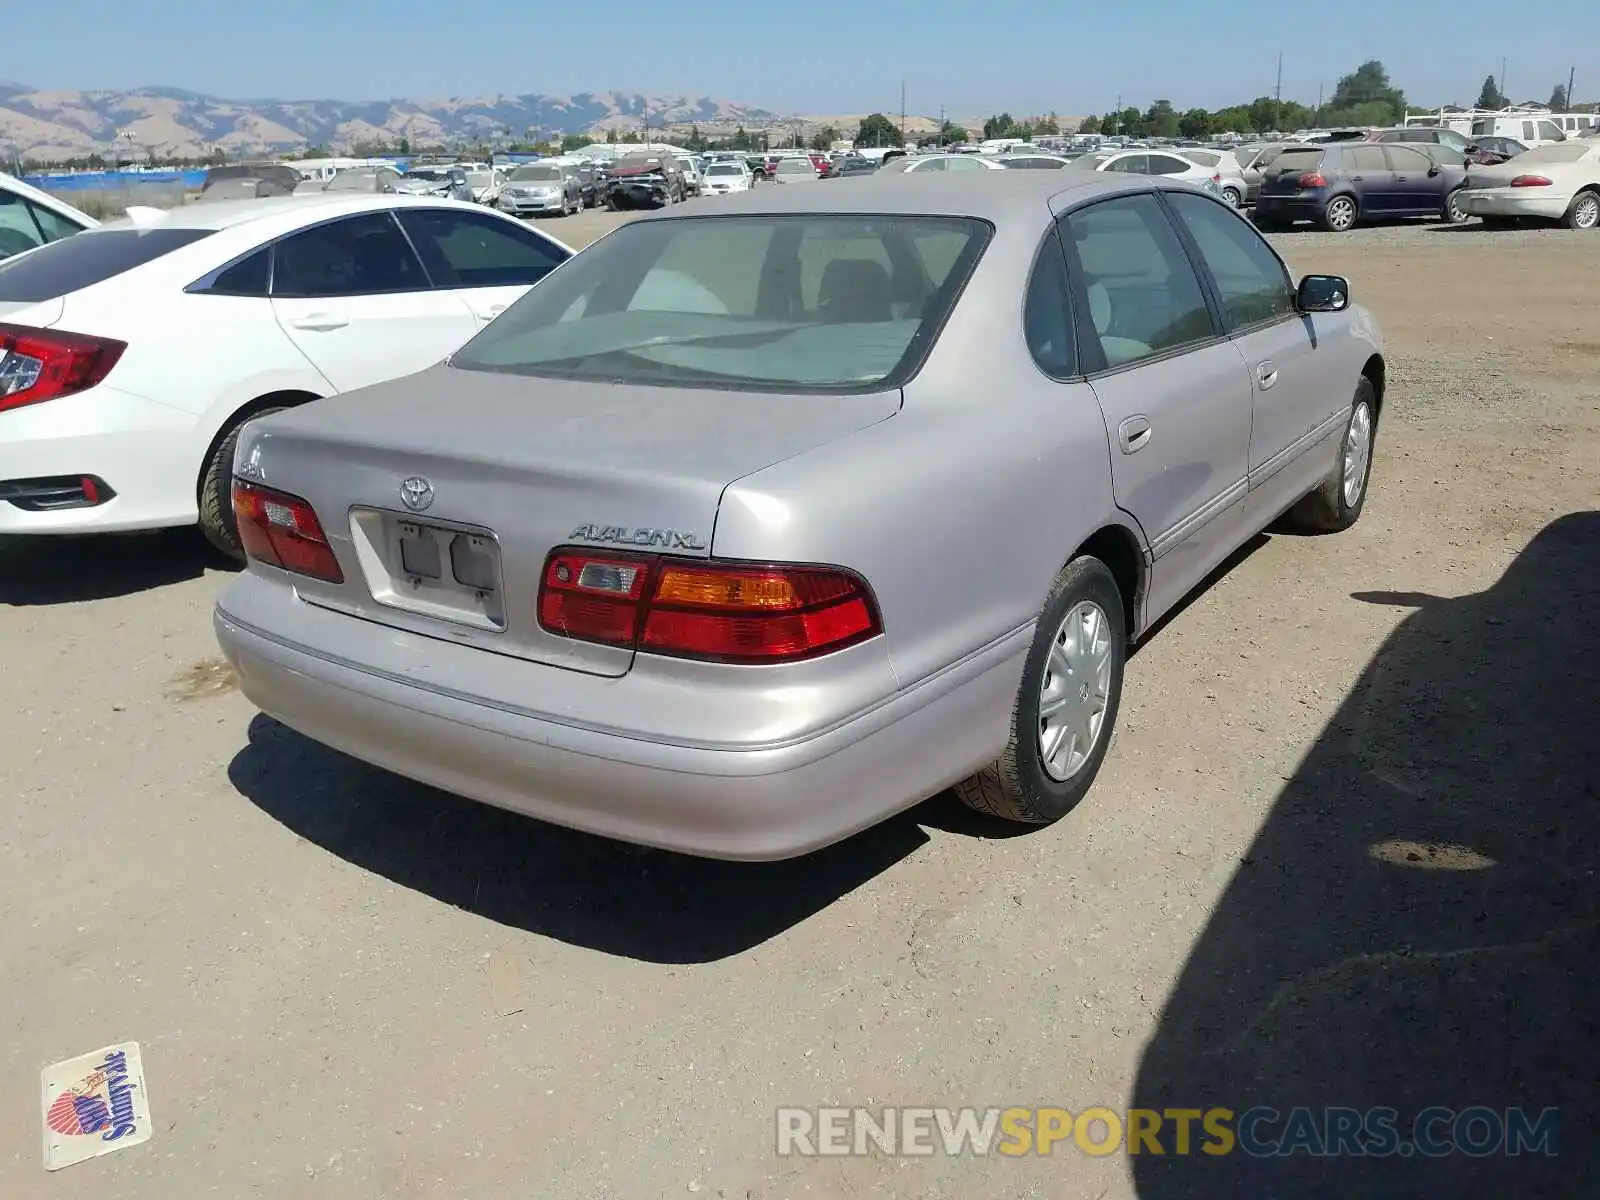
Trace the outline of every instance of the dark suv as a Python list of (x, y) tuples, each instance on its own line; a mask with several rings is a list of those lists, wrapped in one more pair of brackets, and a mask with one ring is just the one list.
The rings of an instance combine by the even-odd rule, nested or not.
[(1467, 179), (1465, 160), (1457, 151), (1439, 144), (1410, 145), (1364, 141), (1286, 147), (1264, 172), (1254, 217), (1259, 228), (1281, 228), (1300, 220), (1310, 220), (1333, 232), (1346, 232), (1361, 220), (1432, 215), (1453, 223), (1467, 219), (1457, 194)]

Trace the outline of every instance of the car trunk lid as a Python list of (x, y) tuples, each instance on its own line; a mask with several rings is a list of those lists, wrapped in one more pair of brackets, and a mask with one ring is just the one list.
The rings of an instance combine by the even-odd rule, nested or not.
[[(607, 675), (623, 675), (632, 663), (632, 649), (583, 643), (546, 631), (537, 622), (537, 598), (544, 565), (552, 548), (569, 544), (696, 557), (708, 557), (722, 491), (737, 479), (888, 418), (901, 406), (899, 390), (863, 396), (798, 395), (634, 386), (532, 378), (439, 366), (408, 378), (323, 400), (246, 426), (237, 458), (241, 477), (305, 498), (316, 511), (345, 573), (343, 584), (296, 579), (302, 598), (369, 620), (538, 662)], [(488, 590), (470, 586), (483, 578), (485, 557), (498, 560), (498, 577)]]

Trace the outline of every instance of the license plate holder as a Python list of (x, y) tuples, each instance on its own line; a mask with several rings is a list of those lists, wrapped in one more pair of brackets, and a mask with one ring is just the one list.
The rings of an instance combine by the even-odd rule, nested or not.
[(500, 543), (491, 530), (443, 522), (421, 521), (371, 509), (352, 512), (352, 533), (357, 555), (375, 601), (399, 609), (499, 632), (506, 627)]

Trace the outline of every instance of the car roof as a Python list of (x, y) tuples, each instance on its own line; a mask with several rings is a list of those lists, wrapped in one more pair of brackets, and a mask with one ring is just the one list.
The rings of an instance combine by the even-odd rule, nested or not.
[[(698, 200), (645, 214), (641, 221), (713, 213), (744, 214), (938, 215), (973, 217), (995, 223), (1042, 219), (1055, 199), (1069, 193), (1065, 204), (1104, 195), (1151, 190), (1152, 185), (1162, 186), (1157, 177), (1107, 175), (1073, 166), (1050, 172), (1002, 171), (944, 173), (924, 172), (887, 176), (875, 173), (845, 188), (803, 188), (765, 187), (708, 200)], [(1193, 190), (1175, 182), (1172, 187)]]
[[(291, 228), (348, 214), (408, 207), (436, 207), (452, 203), (438, 198), (354, 193), (323, 193), (292, 197), (288, 196), (196, 203), (161, 211), (161, 216), (147, 215), (108, 222), (100, 227), (108, 230), (163, 228), (220, 231), (257, 222), (279, 224)], [(484, 211), (483, 207), (459, 201), (453, 203), (477, 212)]]

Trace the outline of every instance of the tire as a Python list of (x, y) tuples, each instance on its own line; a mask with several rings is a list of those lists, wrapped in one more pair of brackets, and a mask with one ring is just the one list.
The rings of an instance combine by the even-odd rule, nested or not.
[(1461, 196), (1462, 188), (1456, 188), (1446, 195), (1444, 204), (1441, 210), (1441, 219), (1443, 223), (1453, 225), (1465, 223), (1470, 217), (1461, 206)]
[(239, 563), (245, 561), (232, 505), (231, 492), (234, 454), (240, 431), (249, 420), (285, 410), (287, 406), (276, 406), (251, 412), (235, 421), (218, 443), (206, 465), (200, 486), (199, 503), (199, 527), (206, 540), (221, 553)]
[[(1308, 533), (1336, 533), (1350, 528), (1360, 518), (1367, 495), (1377, 428), (1377, 408), (1374, 390), (1370, 380), (1363, 376), (1356, 387), (1351, 414), (1340, 442), (1339, 455), (1328, 476), (1314, 489), (1293, 506), (1286, 515), (1289, 525)], [(1357, 443), (1364, 438), (1365, 446), (1358, 468), (1352, 477), (1352, 457)], [(1358, 432), (1364, 422), (1364, 435)]]
[(1587, 188), (1577, 192), (1562, 219), (1562, 223), (1569, 229), (1593, 230), (1600, 227), (1600, 193)]
[[(1055, 822), (1073, 809), (1089, 791), (1107, 752), (1119, 706), (1127, 644), (1124, 599), (1110, 570), (1097, 558), (1085, 556), (1073, 560), (1058, 576), (1044, 604), (1019, 685), (1008, 745), (998, 760), (955, 786), (956, 793), (967, 806), (981, 813), (1021, 823), (1039, 825)], [(1100, 696), (1099, 718), (1088, 717), (1088, 753), (1081, 753), (1069, 732), (1054, 769), (1047, 765), (1042, 744), (1058, 726), (1047, 727), (1040, 711), (1048, 689), (1063, 687), (1067, 714)], [(1094, 614), (1094, 650), (1089, 664), (1060, 665), (1058, 646), (1070, 647), (1074, 630), (1082, 636), (1085, 612)], [(1076, 676), (1093, 664), (1095, 679)]]
[(1331, 198), (1324, 207), (1321, 217), (1321, 223), (1324, 229), (1331, 232), (1347, 232), (1355, 226), (1359, 213), (1355, 198), (1348, 195), (1338, 195)]
[(1241, 209), (1243, 206), (1243, 197), (1237, 188), (1229, 187), (1224, 187), (1222, 190), (1223, 197), (1229, 205), (1235, 209)]

